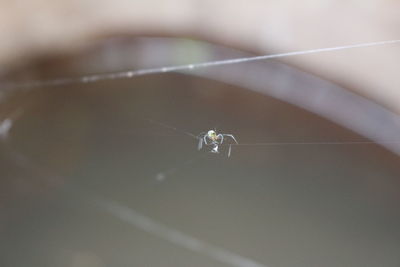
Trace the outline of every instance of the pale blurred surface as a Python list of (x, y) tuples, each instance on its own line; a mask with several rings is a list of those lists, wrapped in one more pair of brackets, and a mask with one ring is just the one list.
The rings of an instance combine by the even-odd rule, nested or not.
[[(242, 1), (201, 1), (195, 0), (137, 1), (95, 1), (85, 0), (63, 1), (33, 0), (31, 1), (0, 1), (0, 8), (0, 68), (5, 72), (14, 65), (22, 64), (33, 58), (60, 53), (70, 53), (88, 46), (107, 36), (122, 34), (190, 36), (213, 41), (262, 53), (280, 52), (393, 39), (400, 39), (400, 3), (396, 1), (349, 1), (311, 0), (299, 2), (290, 0), (282, 1), (264, 1), (260, 0)], [(400, 114), (400, 79), (398, 73), (400, 57), (400, 46), (391, 46), (361, 49), (321, 55), (307, 56), (288, 59), (290, 63), (346, 86), (383, 104)]]

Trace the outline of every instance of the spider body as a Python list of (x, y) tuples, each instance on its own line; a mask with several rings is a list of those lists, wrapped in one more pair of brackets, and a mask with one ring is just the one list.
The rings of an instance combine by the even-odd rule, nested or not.
[[(219, 145), (223, 144), (224, 140), (224, 137), (228, 137), (232, 139), (236, 144), (238, 144), (237, 140), (235, 138), (232, 134), (220, 134), (222, 133), (217, 134), (217, 132), (213, 130), (210, 130), (206, 133), (201, 133), (198, 137), (199, 141), (198, 146), (198, 150), (201, 150), (204, 144), (208, 146), (212, 146), (212, 148), (210, 152), (215, 153), (219, 153)], [(230, 156), (231, 148), (231, 146), (229, 146), (228, 157)]]

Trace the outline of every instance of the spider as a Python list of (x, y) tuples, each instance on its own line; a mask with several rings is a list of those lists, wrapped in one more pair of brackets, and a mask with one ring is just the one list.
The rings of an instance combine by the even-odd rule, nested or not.
[[(212, 146), (212, 148), (210, 152), (215, 153), (219, 153), (219, 149), (218, 151), (219, 145), (221, 145), (224, 141), (224, 137), (229, 137), (237, 144), (238, 144), (237, 140), (235, 138), (232, 134), (220, 134), (222, 133), (217, 134), (215, 130), (210, 130), (206, 133), (202, 133), (198, 135), (199, 142), (198, 145), (198, 150), (201, 150), (203, 146), (203, 143), (208, 146)], [(229, 145), (228, 157), (230, 157), (231, 149), (231, 145)]]

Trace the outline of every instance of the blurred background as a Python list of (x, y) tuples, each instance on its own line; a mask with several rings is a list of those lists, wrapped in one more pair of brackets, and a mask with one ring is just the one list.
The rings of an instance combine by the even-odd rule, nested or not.
[[(251, 56), (398, 39), (400, 18), (399, 2), (395, 1), (241, 1), (203, 1), (187, 0), (151, 1), (61, 1), (34, 0), (26, 1), (0, 1), (0, 203), (0, 266), (66, 266), (70, 267), (143, 266), (400, 266), (400, 213), (398, 208), (400, 183), (400, 110), (399, 45), (379, 46), (253, 62), (136, 77), (52, 86), (35, 85), (35, 81), (81, 77), (87, 75), (179, 65)], [(232, 146), (232, 155), (228, 159), (226, 145), (217, 156), (208, 152), (209, 147), (197, 152), (197, 140), (191, 136), (214, 128), (219, 132), (233, 134), (243, 146)], [(31, 86), (8, 86), (21, 81)]]

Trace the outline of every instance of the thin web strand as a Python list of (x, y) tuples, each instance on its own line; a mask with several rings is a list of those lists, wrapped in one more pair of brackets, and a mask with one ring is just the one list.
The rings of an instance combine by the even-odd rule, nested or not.
[(215, 260), (228, 266), (237, 267), (267, 267), (267, 266), (252, 259), (237, 254), (218, 246), (209, 243), (163, 224), (162, 223), (144, 215), (131, 208), (111, 200), (104, 200), (100, 198), (92, 198), (92, 203), (108, 214), (119, 219), (128, 224), (154, 236), (165, 240), (180, 247)]
[(23, 88), (32, 88), (39, 87), (58, 86), (79, 83), (89, 83), (106, 80), (129, 78), (146, 75), (182, 71), (188, 71), (196, 69), (211, 67), (249, 62), (295, 56), (343, 50), (357, 48), (387, 45), (400, 43), (400, 39), (396, 40), (391, 40), (365, 43), (332, 47), (289, 52), (267, 55), (230, 59), (207, 62), (164, 67), (135, 70), (102, 74), (98, 74), (88, 75), (76, 78), (62, 78), (40, 81), (14, 82), (4, 83), (0, 84), (0, 89), (4, 90), (8, 89)]
[(198, 139), (198, 136), (195, 135), (187, 131), (179, 129), (173, 126), (157, 121), (153, 120), (154, 119), (150, 119), (146, 118), (148, 119), (143, 119), (153, 124), (155, 124), (165, 128), (170, 129), (179, 133), (181, 133), (189, 136), (193, 138)]
[(372, 145), (377, 144), (375, 145), (392, 144), (399, 144), (400, 142), (400, 141), (380, 141), (376, 142), (372, 141), (345, 141), (341, 142), (333, 141), (331, 142), (279, 142), (257, 143), (248, 143), (230, 144), (228, 145), (235, 146), (278, 146), (299, 145)]
[[(227, 146), (225, 145), (232, 146), (287, 146), (292, 145), (296, 146), (309, 145), (376, 145), (395, 144), (399, 144), (400, 141), (342, 141), (320, 141), (318, 142), (262, 142), (248, 143), (244, 143), (234, 144), (236, 143), (228, 144), (222, 144), (222, 146)], [(182, 134), (182, 133), (187, 135), (193, 138), (198, 139), (199, 137), (185, 130), (179, 129), (175, 127), (162, 122), (159, 122), (152, 119), (147, 119), (145, 120), (165, 128), (170, 129), (177, 132)]]

